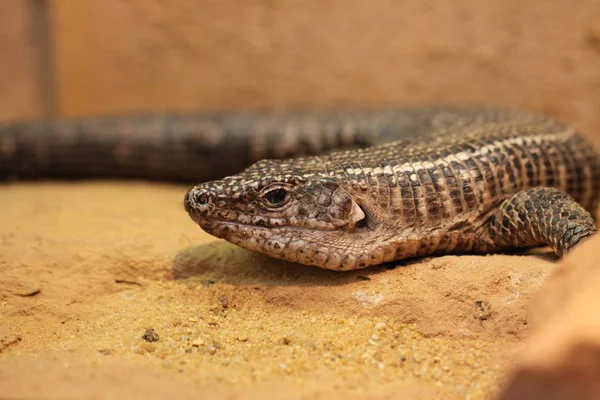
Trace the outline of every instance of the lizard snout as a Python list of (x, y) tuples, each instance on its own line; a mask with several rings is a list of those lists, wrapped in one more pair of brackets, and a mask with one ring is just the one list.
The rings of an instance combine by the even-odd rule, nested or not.
[(211, 204), (212, 204), (211, 197), (212, 199), (211, 193), (203, 189), (199, 189), (195, 187), (187, 192), (184, 198), (184, 207), (186, 211), (190, 214), (204, 214), (208, 212)]

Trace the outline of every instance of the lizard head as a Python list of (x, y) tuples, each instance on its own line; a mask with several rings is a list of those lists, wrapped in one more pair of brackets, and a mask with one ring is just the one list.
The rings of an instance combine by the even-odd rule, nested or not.
[(185, 208), (193, 220), (208, 233), (250, 250), (256, 251), (272, 257), (330, 269), (343, 270), (363, 268), (374, 263), (365, 252), (360, 238), (369, 238), (369, 228), (364, 210), (355, 200), (341, 181), (321, 171), (299, 172), (298, 168), (280, 161), (265, 160), (258, 163), (239, 174), (221, 180), (204, 183), (195, 186), (187, 192), (184, 202)]

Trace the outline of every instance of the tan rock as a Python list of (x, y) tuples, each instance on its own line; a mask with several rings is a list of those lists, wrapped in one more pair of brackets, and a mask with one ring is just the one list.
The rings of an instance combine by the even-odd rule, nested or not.
[(600, 399), (600, 313), (598, 309), (600, 303), (600, 235), (585, 243), (566, 258), (548, 280), (547, 285), (535, 296), (531, 310), (532, 319), (538, 328), (535, 333), (526, 343), (521, 357), (503, 394), (500, 399), (529, 399), (533, 398), (554, 399)]

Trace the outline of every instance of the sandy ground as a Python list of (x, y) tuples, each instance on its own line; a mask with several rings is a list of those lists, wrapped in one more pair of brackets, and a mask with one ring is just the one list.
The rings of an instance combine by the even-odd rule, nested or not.
[(236, 247), (205, 234), (188, 217), (181, 206), (186, 187), (122, 182), (12, 184), (0, 188), (0, 394), (7, 398), (196, 398), (200, 393), (211, 398), (257, 398), (272, 394), (280, 398), (485, 398), (497, 392), (531, 328), (527, 318), (527, 302), (556, 265), (555, 257), (542, 249), (529, 254), (435, 257), (347, 273), (327, 271), (274, 260)]

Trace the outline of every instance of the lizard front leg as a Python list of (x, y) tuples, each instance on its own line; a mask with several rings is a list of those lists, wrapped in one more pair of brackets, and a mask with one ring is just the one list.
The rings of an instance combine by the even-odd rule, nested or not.
[(578, 244), (588, 238), (597, 231), (593, 217), (567, 193), (554, 188), (539, 187), (518, 192), (511, 197), (503, 201), (496, 212), (492, 214), (481, 240), (482, 249), (525, 248), (544, 245), (550, 246), (560, 258)]

